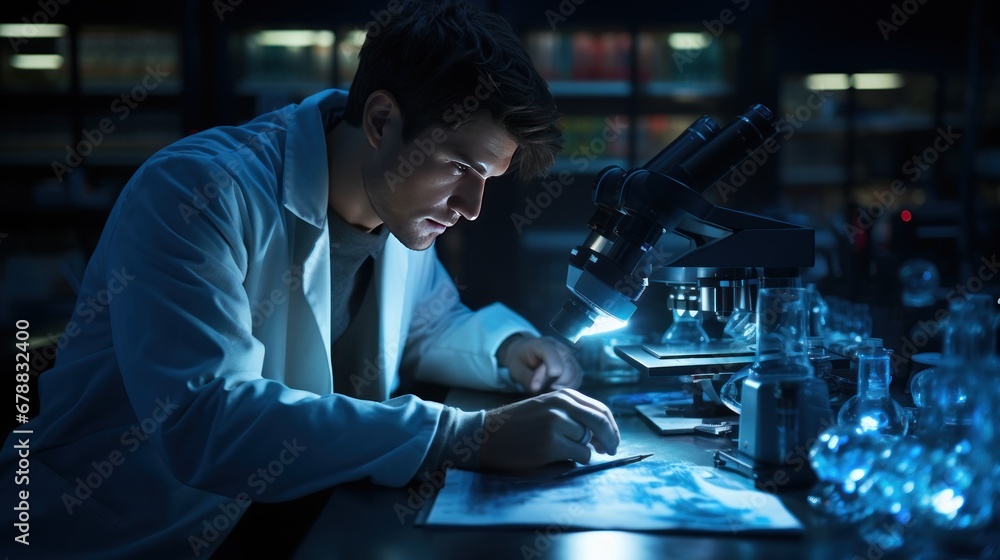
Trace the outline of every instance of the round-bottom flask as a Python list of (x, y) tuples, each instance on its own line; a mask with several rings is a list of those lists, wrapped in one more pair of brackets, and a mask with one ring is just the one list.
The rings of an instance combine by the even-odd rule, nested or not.
[(886, 436), (902, 436), (906, 434), (909, 424), (904, 409), (889, 395), (889, 386), (891, 378), (890, 361), (891, 350), (882, 348), (881, 339), (869, 339), (865, 347), (858, 349), (858, 393), (846, 401), (837, 414), (838, 422), (844, 425), (857, 425), (868, 431), (874, 431)]

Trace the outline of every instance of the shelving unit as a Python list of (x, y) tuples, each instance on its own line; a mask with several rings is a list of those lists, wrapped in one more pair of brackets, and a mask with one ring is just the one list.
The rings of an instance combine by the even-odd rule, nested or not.
[[(520, 33), (563, 112), (567, 146), (548, 180), (567, 174), (558, 197), (546, 192), (540, 180), (523, 185), (505, 177), (491, 182), (479, 221), (458, 226), (437, 247), (473, 307), (500, 298), (543, 326), (565, 299), (564, 279), (567, 252), (586, 237), (592, 179), (604, 166), (640, 166), (703, 114), (723, 126), (753, 103), (763, 103), (787, 119), (821, 90), (826, 100), (780, 141), (780, 151), (725, 204), (737, 210), (771, 213), (817, 228), (817, 240), (837, 263), (827, 263), (831, 288), (890, 290), (891, 278), (861, 284), (850, 277), (884, 252), (921, 251), (956, 259), (978, 249), (999, 247), (995, 226), (977, 214), (1000, 206), (1000, 101), (995, 58), (988, 54), (997, 34), (981, 23), (977, 49), (973, 21), (996, 22), (999, 6), (980, 0), (948, 6), (925, 3), (905, 26), (885, 40), (874, 23), (888, 14), (879, 3), (852, 1), (820, 8), (792, 0), (711, 0), (665, 6), (629, 1), (535, 4), (498, 0), (483, 5), (504, 15)], [(0, 266), (27, 251), (39, 259), (89, 255), (116, 194), (146, 157), (171, 141), (215, 125), (237, 124), (327, 87), (349, 87), (365, 27), (385, 4), (317, 4), (308, 0), (286, 0), (277, 12), (271, 5), (242, 2), (220, 13), (214, 3), (189, 0), (158, 5), (151, 16), (135, 3), (110, 0), (67, 4), (15, 52), (7, 37), (0, 44), (0, 173)], [(892, 217), (906, 204), (917, 223), (929, 216), (926, 228), (897, 229), (888, 217), (869, 229), (865, 248), (845, 244), (844, 225), (898, 179), (906, 182), (906, 191), (896, 197)], [(939, 127), (951, 126), (964, 137), (916, 180), (902, 168), (906, 160), (932, 144)], [(808, 77), (818, 74), (863, 75), (898, 74), (902, 87), (882, 89), (820, 87)], [(60, 180), (52, 165), (87, 149), (88, 131), (100, 130), (103, 118), (115, 126)], [(149, 65), (169, 75), (124, 114), (123, 98), (142, 86)], [(16, 22), (38, 10), (37, 2), (16, 0), (0, 6), (0, 23)], [(964, 241), (915, 237), (930, 229), (963, 233)], [(528, 225), (518, 228), (512, 218), (545, 201)], [(51, 69), (27, 70), (25, 64), (51, 64)], [(484, 263), (483, 248), (500, 256)], [(958, 227), (966, 215), (974, 225)], [(22, 54), (43, 56), (16, 60)]]
[(345, 25), (327, 27), (300, 26), (279, 28), (254, 26), (247, 28), (235, 28), (227, 31), (232, 77), (232, 86), (225, 94), (237, 100), (244, 113), (237, 119), (245, 119), (290, 103), (294, 103), (311, 94), (332, 87), (347, 89), (357, 68), (359, 50), (364, 38), (364, 31)]
[(139, 13), (138, 7), (126, 5), (66, 5), (45, 24), (24, 23), (39, 7), (33, 4), (6, 3), (0, 10), (0, 92), (7, 102), (0, 104), (0, 194), (0, 229), (5, 235), (0, 252), (0, 319), (6, 325), (20, 318), (30, 318), (33, 331), (40, 335), (60, 332), (74, 305), (76, 287), (117, 194), (141, 162), (156, 150), (183, 135), (187, 88), (198, 88), (197, 68), (187, 68), (184, 49), (186, 38), (184, 4), (161, 6), (153, 17)]
[[(1000, 175), (991, 172), (985, 154), (996, 153), (1000, 131), (996, 121), (1000, 111), (1000, 95), (988, 57), (979, 61), (976, 53), (989, 53), (988, 40), (978, 39), (996, 18), (996, 4), (966, 1), (950, 6), (923, 6), (902, 28), (885, 38), (875, 26), (860, 26), (852, 36), (838, 36), (834, 30), (860, 22), (876, 22), (887, 16), (881, 6), (868, 5), (830, 11), (822, 28), (794, 26), (810, 9), (790, 1), (775, 2), (776, 24), (789, 31), (780, 35), (778, 48), (789, 53), (776, 59), (783, 112), (792, 113), (823, 83), (828, 102), (797, 130), (781, 159), (781, 190), (789, 205), (805, 210), (828, 237), (837, 240), (840, 263), (820, 285), (821, 291), (898, 308), (899, 281), (894, 273), (907, 258), (928, 257), (936, 262), (942, 274), (942, 285), (955, 285), (974, 273), (965, 267), (1000, 246), (995, 220)], [(828, 45), (820, 51), (801, 47), (819, 42)]]
[[(109, 209), (122, 185), (144, 159), (161, 147), (184, 135), (183, 96), (188, 79), (182, 61), (184, 11), (174, 6), (152, 18), (139, 19), (133, 7), (132, 14), (88, 12), (67, 7), (58, 22), (44, 25), (40, 34), (36, 24), (5, 23), (0, 56), (0, 90), (13, 101), (0, 108), (0, 118), (5, 124), (0, 132), (1, 164), (10, 171), (0, 181), (0, 195), (17, 202), (17, 211), (0, 212), (9, 232), (32, 227), (32, 221), (45, 220), (53, 211)], [(9, 6), (0, 12), (2, 22), (17, 22), (15, 7)]]
[[(0, 91), (9, 102), (0, 107), (0, 163), (5, 171), (0, 177), (0, 230), (4, 235), (0, 266), (0, 320), (8, 320), (23, 309), (47, 309), (43, 315), (55, 332), (68, 316), (74, 300), (73, 281), (80, 278), (116, 197), (137, 168), (160, 148), (191, 133), (220, 124), (235, 124), (329, 87), (349, 85), (356, 67), (364, 20), (357, 8), (341, 18), (323, 21), (300, 9), (298, 18), (284, 21), (247, 8), (219, 14), (210, 3), (188, 0), (159, 7), (152, 14), (118, 0), (87, 5), (67, 4), (47, 26), (17, 24), (31, 4), (5, 4), (0, 11), (1, 32), (7, 36), (0, 44)], [(55, 283), (39, 284), (22, 270), (48, 270)]]
[[(735, 32), (714, 37), (706, 31), (688, 25), (659, 28), (612, 29), (595, 31), (590, 28), (564, 31), (532, 30), (524, 33), (524, 43), (564, 114), (564, 129), (567, 145), (556, 171), (577, 167), (565, 161), (583, 153), (601, 152), (601, 163), (631, 167), (643, 163), (705, 113), (723, 119), (723, 111), (733, 104), (735, 62), (739, 40)], [(614, 133), (624, 126), (626, 134), (614, 134), (614, 142), (607, 141), (608, 118), (615, 122)]]

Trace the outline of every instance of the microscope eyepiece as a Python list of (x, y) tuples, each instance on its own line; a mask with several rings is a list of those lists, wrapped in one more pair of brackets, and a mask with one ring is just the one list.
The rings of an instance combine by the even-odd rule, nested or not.
[(751, 154), (778, 133), (773, 121), (773, 113), (763, 105), (757, 104), (748, 109), (705, 143), (701, 148), (662, 172), (698, 192), (703, 192), (721, 179)]

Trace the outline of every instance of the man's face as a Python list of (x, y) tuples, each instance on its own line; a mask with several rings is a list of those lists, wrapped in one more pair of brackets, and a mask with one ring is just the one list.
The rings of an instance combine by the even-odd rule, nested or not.
[(508, 169), (517, 146), (509, 134), (485, 113), (465, 123), (456, 130), (444, 125), (432, 125), (404, 144), (402, 140), (402, 119), (394, 119), (387, 123), (383, 141), (376, 153), (373, 163), (364, 170), (364, 184), (371, 204), (389, 231), (407, 247), (414, 250), (426, 250), (437, 237), (461, 218), (473, 220), (479, 216), (486, 179), (501, 175)]

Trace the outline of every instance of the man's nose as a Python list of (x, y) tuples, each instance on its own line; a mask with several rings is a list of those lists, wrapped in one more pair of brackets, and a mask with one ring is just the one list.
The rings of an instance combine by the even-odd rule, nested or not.
[(471, 177), (457, 188), (448, 201), (448, 206), (469, 221), (475, 220), (480, 214), (484, 193), (485, 183), (484, 179)]

